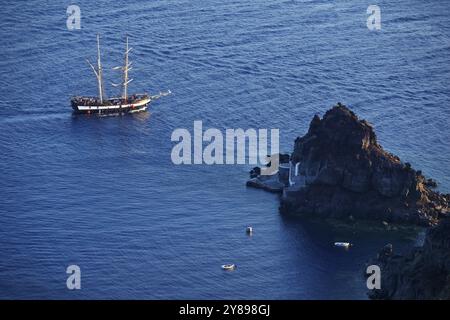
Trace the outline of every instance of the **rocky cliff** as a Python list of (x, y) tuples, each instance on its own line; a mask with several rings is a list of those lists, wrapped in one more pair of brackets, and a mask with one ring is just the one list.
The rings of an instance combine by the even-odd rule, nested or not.
[(384, 150), (378, 142), (373, 127), (367, 121), (359, 119), (350, 109), (340, 103), (326, 112), (322, 119), (317, 114), (313, 117), (307, 134), (296, 139), (294, 150), (291, 156), (291, 162), (294, 167), (297, 163), (298, 171), (294, 180), (302, 183), (293, 183), (286, 187), (281, 198), (280, 211), (286, 213), (304, 214), (327, 217), (339, 218), (376, 219), (388, 222), (403, 222), (421, 225), (434, 225), (442, 217), (447, 215), (449, 195), (443, 195), (433, 190), (434, 181), (425, 178), (420, 171), (414, 170), (410, 164), (402, 162), (399, 158)]
[(450, 299), (450, 218), (445, 218), (438, 225), (428, 230), (423, 247), (416, 248), (404, 256), (396, 255), (391, 245), (387, 245), (370, 264), (374, 264), (379, 266), (381, 270), (381, 289), (371, 290), (368, 294), (371, 299)]

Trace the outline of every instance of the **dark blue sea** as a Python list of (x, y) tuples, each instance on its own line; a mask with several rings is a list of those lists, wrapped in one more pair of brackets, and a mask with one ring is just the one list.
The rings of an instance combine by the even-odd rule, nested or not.
[[(405, 238), (393, 233), (350, 233), (325, 223), (307, 221), (278, 214), (278, 196), (245, 187), (251, 165), (174, 165), (171, 160), (171, 134), (177, 127), (192, 130), (194, 120), (202, 120), (204, 128), (280, 128), (281, 151), (292, 151), (294, 138), (305, 133), (314, 114), (322, 114), (338, 101), (347, 104), (361, 117), (374, 124), (381, 145), (439, 182), (439, 191), (450, 193), (450, 63), (450, 2), (434, 0), (375, 1), (381, 8), (382, 30), (370, 32), (366, 25), (368, 2), (360, 0), (330, 1), (270, 0), (190, 1), (186, 0), (34, 1), (2, 2), (0, 70), (0, 298), (105, 299), (366, 299), (366, 285), (362, 275), (364, 263), (388, 242), (394, 243), (394, 250), (405, 250), (415, 245), (414, 237)], [(96, 60), (96, 33), (100, 34), (108, 96), (120, 94), (108, 84), (119, 81), (119, 75), (110, 69), (122, 62), (125, 35), (130, 36), (133, 81), (129, 91), (157, 93), (168, 88), (174, 93), (155, 102), (147, 113), (116, 117), (72, 116), (69, 100), (72, 95), (97, 95), (96, 80), (85, 59)], [(81, 30), (66, 29), (66, 7), (76, 3), (81, 8)], [(81, 290), (66, 289), (66, 268), (73, 263), (81, 268)], [(351, 241), (356, 245), (348, 252), (332, 246), (333, 241)], [(220, 265), (233, 262), (239, 267), (233, 272), (223, 272)], [(255, 228), (252, 238), (244, 234), (247, 224)]]

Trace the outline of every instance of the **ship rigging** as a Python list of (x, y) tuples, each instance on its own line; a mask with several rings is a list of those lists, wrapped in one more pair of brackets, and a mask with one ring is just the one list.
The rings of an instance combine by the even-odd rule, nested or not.
[(106, 98), (103, 79), (103, 70), (101, 61), (100, 46), (100, 36), (97, 34), (97, 66), (94, 66), (88, 59), (87, 62), (93, 71), (96, 77), (98, 85), (98, 97), (80, 96), (72, 97), (71, 102), (72, 108), (75, 113), (93, 114), (114, 113), (122, 114), (139, 112), (147, 110), (148, 106), (151, 102), (160, 98), (161, 97), (171, 94), (170, 89), (166, 92), (161, 92), (156, 95), (150, 95), (146, 93), (128, 95), (128, 84), (134, 80), (129, 77), (129, 72), (132, 68), (129, 58), (129, 54), (132, 49), (129, 45), (128, 37), (126, 37), (126, 45), (124, 59), (124, 65), (112, 69), (117, 70), (122, 70), (122, 83), (118, 84), (111, 83), (115, 87), (122, 86), (122, 97)]

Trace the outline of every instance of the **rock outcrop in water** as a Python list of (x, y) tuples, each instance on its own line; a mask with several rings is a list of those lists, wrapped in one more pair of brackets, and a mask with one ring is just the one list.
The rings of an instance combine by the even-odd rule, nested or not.
[(284, 213), (307, 215), (326, 218), (377, 220), (388, 226), (390, 222), (432, 226), (427, 232), (423, 246), (403, 256), (395, 254), (392, 245), (386, 245), (369, 265), (378, 265), (381, 270), (381, 289), (371, 290), (368, 294), (371, 299), (450, 299), (450, 225), (449, 206), (450, 194), (444, 195), (432, 189), (438, 185), (434, 180), (425, 178), (421, 172), (413, 169), (410, 164), (402, 162), (399, 158), (384, 150), (378, 142), (373, 127), (366, 120), (361, 120), (345, 106), (339, 104), (326, 112), (322, 119), (316, 115), (312, 120), (307, 134), (296, 139), (294, 150), (288, 159), (281, 160), (278, 174), (271, 176), (260, 176), (257, 167), (252, 172), (252, 176), (247, 185), (282, 193), (280, 211)]
[[(294, 149), (290, 160), (288, 178), (284, 182), (281, 199), (280, 212), (285, 213), (302, 214), (323, 217), (337, 218), (374, 219), (387, 222), (411, 223), (421, 225), (433, 225), (442, 217), (447, 215), (449, 195), (445, 196), (431, 189), (436, 184), (433, 180), (425, 178), (420, 171), (414, 170), (409, 163), (404, 163), (397, 157), (384, 150), (378, 143), (373, 127), (367, 121), (359, 119), (351, 110), (340, 104), (327, 111), (322, 119), (317, 114), (313, 117), (307, 134), (296, 139)], [(258, 178), (254, 178), (253, 182), (261, 183)]]
[(415, 249), (403, 256), (394, 254), (392, 246), (387, 245), (370, 264), (374, 264), (379, 266), (381, 270), (381, 289), (370, 290), (368, 293), (370, 299), (450, 299), (450, 218), (445, 218), (436, 226), (428, 230), (423, 246)]

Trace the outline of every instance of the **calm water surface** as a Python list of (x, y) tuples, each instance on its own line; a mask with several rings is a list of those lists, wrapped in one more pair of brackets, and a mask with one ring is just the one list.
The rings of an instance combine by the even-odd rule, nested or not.
[[(365, 283), (361, 277), (363, 263), (388, 241), (401, 251), (414, 243), (390, 234), (351, 234), (325, 225), (279, 216), (277, 196), (244, 187), (250, 166), (174, 166), (170, 160), (172, 130), (180, 127), (192, 130), (193, 120), (203, 120), (204, 128), (280, 128), (281, 150), (292, 151), (294, 138), (305, 133), (314, 113), (322, 114), (338, 100), (349, 105), (357, 114), (374, 124), (381, 145), (440, 182), (440, 191), (450, 192), (449, 128), (450, 78), (450, 3), (443, 1), (377, 1), (382, 10), (382, 31), (370, 32), (366, 26), (367, 1), (286, 1), (276, 0), (228, 1), (151, 1), (109, 1), (77, 1), (82, 13), (81, 31), (67, 31), (65, 10), (71, 1), (31, 1), (2, 3), (0, 79), (0, 298), (26, 298), (233, 299), (365, 299)], [(95, 33), (101, 33), (106, 83), (119, 81), (111, 67), (121, 63), (124, 36), (129, 33), (134, 64), (132, 90), (138, 92), (171, 89), (174, 94), (152, 104), (150, 113), (121, 117), (72, 117), (69, 101), (71, 94), (96, 94), (96, 82), (84, 58), (95, 60)], [(67, 291), (65, 268), (72, 263), (82, 267), (82, 291)], [(331, 243), (348, 239), (356, 244), (350, 252), (336, 249)], [(223, 272), (219, 265), (230, 262), (238, 264), (236, 272)], [(254, 237), (245, 236), (245, 225), (254, 226)], [(118, 94), (108, 85), (109, 95)]]

